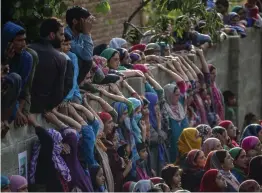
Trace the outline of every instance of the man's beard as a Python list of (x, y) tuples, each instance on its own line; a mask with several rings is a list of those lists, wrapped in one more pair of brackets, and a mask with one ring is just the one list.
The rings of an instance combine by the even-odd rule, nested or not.
[(59, 40), (56, 36), (55, 39), (50, 41), (50, 42), (55, 49), (60, 49), (61, 47), (62, 42), (63, 41)]

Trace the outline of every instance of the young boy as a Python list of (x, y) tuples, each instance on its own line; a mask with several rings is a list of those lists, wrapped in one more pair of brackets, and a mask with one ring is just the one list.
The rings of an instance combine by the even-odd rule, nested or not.
[(140, 159), (138, 161), (137, 159), (136, 166), (136, 174), (138, 182), (140, 180), (146, 180), (150, 178), (148, 174), (148, 166), (146, 162), (147, 162), (148, 155), (146, 147), (146, 144), (144, 143), (138, 143), (136, 146), (138, 154), (139, 154)]
[(236, 114), (236, 108), (237, 106), (236, 97), (234, 93), (228, 90), (226, 91), (223, 92), (223, 93), (225, 105), (225, 120), (229, 120), (233, 122), (234, 125), (237, 125)]

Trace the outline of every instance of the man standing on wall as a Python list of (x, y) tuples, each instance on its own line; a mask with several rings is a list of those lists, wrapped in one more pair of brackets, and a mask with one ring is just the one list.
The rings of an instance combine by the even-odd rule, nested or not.
[(75, 6), (66, 11), (66, 21), (68, 25), (65, 29), (65, 32), (71, 35), (71, 51), (77, 55), (78, 59), (79, 70), (78, 83), (79, 83), (83, 81), (86, 75), (90, 70), (92, 68), (93, 62), (92, 64), (93, 49), (94, 47), (93, 42), (91, 36), (91, 31), (94, 20), (95, 22), (95, 17), (91, 15), (89, 11), (84, 8), (77, 6)]

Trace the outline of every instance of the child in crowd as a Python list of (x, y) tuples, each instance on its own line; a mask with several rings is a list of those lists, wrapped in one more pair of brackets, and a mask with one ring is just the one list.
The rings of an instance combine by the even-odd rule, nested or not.
[(165, 182), (169, 187), (171, 191), (171, 192), (175, 192), (179, 190), (182, 190), (181, 185), (181, 171), (179, 167), (177, 166), (172, 165), (174, 164), (169, 164), (164, 167), (161, 172), (161, 176), (164, 180)]
[(145, 143), (138, 143), (136, 146), (140, 159), (138, 161), (137, 159), (136, 165), (137, 163), (136, 168), (137, 176), (137, 180), (146, 180), (150, 178), (147, 171), (148, 171), (148, 167), (147, 162), (148, 155), (146, 145)]
[(228, 90), (227, 90), (223, 92), (223, 94), (225, 105), (225, 119), (228, 120), (232, 121), (235, 126), (237, 124), (236, 115), (237, 117), (236, 113), (237, 101), (235, 94), (232, 91)]
[(105, 178), (104, 176), (102, 167), (99, 165), (96, 165), (92, 166), (89, 170), (91, 177), (91, 179), (94, 191), (97, 192), (107, 192), (106, 188), (105, 187)]

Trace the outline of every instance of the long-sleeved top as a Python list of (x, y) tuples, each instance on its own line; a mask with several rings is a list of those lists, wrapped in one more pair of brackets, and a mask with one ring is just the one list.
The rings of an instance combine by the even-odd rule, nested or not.
[(61, 103), (64, 97), (64, 84), (66, 67), (67, 63), (66, 59), (60, 52), (53, 48), (53, 46), (46, 40), (42, 39), (38, 42), (30, 45), (30, 47), (36, 51), (39, 59), (39, 63), (36, 68), (35, 75), (33, 82), (31, 94), (31, 107), (30, 111), (33, 113), (41, 113), (45, 111), (45, 110), (49, 110), (55, 107), (60, 103)]

